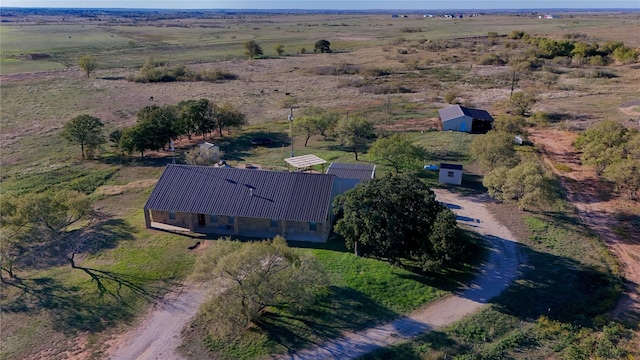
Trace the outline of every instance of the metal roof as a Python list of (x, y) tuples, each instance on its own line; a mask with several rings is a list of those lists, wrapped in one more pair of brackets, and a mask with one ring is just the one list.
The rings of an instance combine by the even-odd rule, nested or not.
[(493, 122), (494, 120), (493, 118), (487, 111), (478, 109), (470, 108), (458, 105), (455, 105), (439, 110), (439, 114), (442, 121), (452, 120), (465, 115), (470, 117), (476, 120), (488, 121)]
[(440, 166), (441, 169), (448, 169), (459, 170), (463, 170), (463, 165), (457, 164), (441, 163)]
[(235, 216), (270, 219), (323, 222), (327, 220), (335, 177), (331, 175), (224, 168), (170, 164), (165, 169), (144, 208), (154, 210)]
[(375, 170), (376, 166), (369, 164), (355, 164), (335, 163), (331, 163), (328, 168), (326, 174), (336, 175), (338, 178), (345, 179), (369, 180), (375, 177)]
[(326, 164), (326, 160), (324, 160), (312, 154), (307, 155), (292, 157), (284, 159), (287, 163), (294, 167), (299, 168), (305, 168), (311, 166), (317, 165)]

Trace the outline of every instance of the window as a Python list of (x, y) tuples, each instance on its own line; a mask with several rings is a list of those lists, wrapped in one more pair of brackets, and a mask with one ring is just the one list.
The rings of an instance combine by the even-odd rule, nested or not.
[(215, 214), (210, 214), (210, 222), (213, 223), (217, 223), (218, 221), (218, 216)]
[(229, 216), (228, 219), (228, 224), (232, 225), (232, 223), (233, 225), (235, 221), (235, 217), (233, 216)]
[(317, 229), (317, 223), (315, 222), (309, 222), (309, 231), (314, 231), (314, 233)]
[(271, 227), (273, 228), (277, 228), (278, 226), (278, 220), (276, 219), (271, 219)]
[(452, 178), (454, 177), (454, 172), (452, 171), (448, 171), (447, 173), (447, 177)]
[(169, 211), (169, 219), (171, 220), (175, 220), (176, 218), (176, 212), (172, 211)]

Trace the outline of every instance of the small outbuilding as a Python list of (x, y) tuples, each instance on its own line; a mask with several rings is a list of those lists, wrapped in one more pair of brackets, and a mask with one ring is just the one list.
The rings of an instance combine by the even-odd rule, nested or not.
[(330, 175), (334, 175), (338, 178), (337, 185), (338, 186), (337, 193), (341, 194), (353, 188), (358, 184), (373, 179), (375, 175), (376, 166), (369, 164), (357, 164), (335, 163), (331, 163), (328, 168), (326, 174)]
[(455, 105), (439, 110), (439, 114), (443, 131), (448, 131), (446, 130), (474, 133), (483, 133), (491, 130), (494, 119), (487, 111), (479, 109), (470, 108), (459, 105)]
[(456, 164), (441, 163), (440, 165), (439, 178), (439, 182), (442, 183), (461, 185), (462, 181), (463, 167), (462, 165)]

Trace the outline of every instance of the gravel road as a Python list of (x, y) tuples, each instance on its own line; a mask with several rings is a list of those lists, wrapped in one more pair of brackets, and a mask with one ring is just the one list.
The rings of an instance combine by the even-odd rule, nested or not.
[(320, 359), (350, 359), (358, 357), (378, 348), (384, 347), (408, 340), (418, 335), (456, 322), (485, 306), (490, 299), (505, 290), (511, 282), (518, 277), (520, 265), (525, 261), (519, 251), (515, 239), (507, 229), (496, 221), (483, 204), (491, 200), (487, 195), (471, 196), (463, 196), (443, 190), (435, 190), (438, 200), (444, 203), (458, 215), (458, 222), (471, 227), (479, 233), (484, 235), (490, 247), (490, 253), (486, 263), (482, 265), (478, 277), (465, 289), (456, 294), (427, 305), (407, 316), (398, 319), (392, 322), (354, 333), (347, 333), (341, 337), (299, 352), (292, 353), (279, 357), (279, 359), (313, 360)]
[[(443, 190), (436, 190), (437, 199), (444, 203), (458, 215), (458, 221), (469, 226), (485, 236), (491, 249), (489, 257), (474, 282), (458, 293), (429, 304), (409, 315), (388, 323), (356, 333), (347, 333), (339, 338), (299, 352), (282, 355), (279, 359), (348, 359), (360, 356), (380, 347), (388, 346), (455, 322), (485, 306), (489, 300), (505, 289), (519, 275), (519, 266), (523, 261), (514, 238), (507, 229), (496, 221), (484, 206), (489, 199), (487, 195), (471, 196), (462, 196)], [(181, 341), (181, 332), (195, 314), (207, 297), (206, 288), (186, 287), (178, 293), (174, 293), (156, 306), (137, 327), (121, 335), (112, 343), (108, 353), (111, 359), (129, 359), (148, 360), (153, 359), (174, 360), (183, 359), (175, 352)]]

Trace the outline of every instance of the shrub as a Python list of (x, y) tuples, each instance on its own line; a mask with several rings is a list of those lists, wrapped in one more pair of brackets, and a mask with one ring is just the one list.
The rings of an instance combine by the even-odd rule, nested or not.
[(457, 93), (453, 91), (449, 91), (445, 93), (443, 99), (444, 101), (450, 104), (452, 104), (456, 103)]
[(477, 59), (476, 63), (479, 65), (503, 65), (506, 63), (496, 54), (485, 54)]

